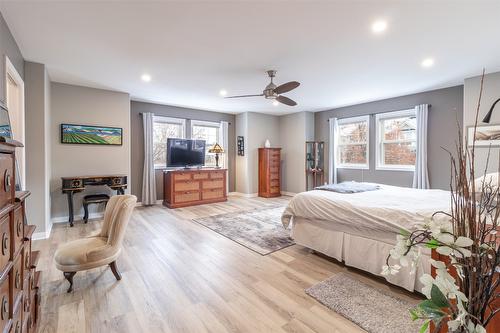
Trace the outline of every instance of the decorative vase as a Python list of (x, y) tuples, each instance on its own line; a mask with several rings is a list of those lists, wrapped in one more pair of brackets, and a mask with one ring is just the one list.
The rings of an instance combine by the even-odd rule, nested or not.
[(271, 146), (269, 139), (266, 139), (265, 144), (264, 143), (265, 148), (270, 148)]

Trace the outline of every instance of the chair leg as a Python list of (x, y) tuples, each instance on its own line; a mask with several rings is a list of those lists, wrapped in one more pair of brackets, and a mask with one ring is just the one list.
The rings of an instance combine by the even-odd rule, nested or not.
[(83, 204), (84, 211), (84, 215), (83, 220), (84, 218), (84, 223), (87, 223), (88, 221), (88, 204), (86, 203)]
[(77, 272), (63, 272), (64, 277), (67, 279), (70, 284), (70, 285), (67, 291), (69, 293), (73, 291), (73, 278), (76, 273)]
[(113, 261), (113, 262), (109, 264), (110, 268), (111, 268), (112, 272), (117, 280), (121, 280), (122, 277), (121, 276), (120, 272), (118, 270), (116, 263), (116, 261)]

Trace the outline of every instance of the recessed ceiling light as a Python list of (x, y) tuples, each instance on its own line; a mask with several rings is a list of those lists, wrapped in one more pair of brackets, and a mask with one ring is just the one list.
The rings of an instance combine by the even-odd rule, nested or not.
[(427, 58), (423, 60), (421, 64), (422, 67), (427, 68), (432, 67), (434, 64), (434, 59), (432, 58)]
[(141, 79), (145, 82), (150, 82), (151, 80), (151, 75), (147, 74), (143, 74), (141, 77)]
[(221, 89), (219, 92), (220, 96), (226, 96), (227, 95), (227, 91), (225, 89)]
[(277, 101), (275, 100), (272, 102), (273, 106), (278, 106), (280, 103)]
[(372, 31), (377, 34), (384, 32), (387, 28), (387, 22), (384, 20), (376, 20), (372, 25)]

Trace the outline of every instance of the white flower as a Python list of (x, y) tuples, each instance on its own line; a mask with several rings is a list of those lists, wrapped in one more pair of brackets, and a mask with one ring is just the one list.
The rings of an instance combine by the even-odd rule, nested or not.
[(447, 243), (446, 242), (446, 246), (441, 246), (436, 249), (437, 252), (443, 255), (448, 255), (448, 256), (452, 254), (458, 257), (470, 257), (472, 252), (464, 247), (469, 247), (474, 243), (471, 239), (466, 237), (460, 236), (454, 241)]
[(389, 265), (391, 266), (385, 265), (382, 268), (382, 270), (381, 275), (386, 276), (390, 275), (394, 275), (398, 273), (401, 267), (401, 266), (397, 265)]
[(446, 235), (452, 236), (449, 234), (452, 234), (453, 230), (453, 226), (449, 218), (447, 217), (440, 217), (442, 218), (433, 217), (431, 221), (429, 223), (429, 229), (431, 232), (434, 238), (438, 239), (438, 240), (442, 237), (447, 237)]
[(431, 299), (431, 292), (432, 286), (434, 283), (434, 279), (431, 275), (427, 274), (423, 274), (420, 278), (421, 283), (424, 285), (424, 286), (421, 291), (427, 298), (427, 299)]

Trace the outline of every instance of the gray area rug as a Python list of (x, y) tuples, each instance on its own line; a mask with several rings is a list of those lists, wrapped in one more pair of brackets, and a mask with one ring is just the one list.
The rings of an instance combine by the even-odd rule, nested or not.
[(290, 231), (282, 227), (281, 220), (281, 215), (285, 208), (284, 206), (278, 206), (276, 207), (264, 208), (247, 211), (217, 215), (192, 220), (262, 255), (266, 255), (295, 244), (295, 243), (290, 237)]
[(373, 333), (394, 333), (399, 332), (418, 333), (422, 324), (420, 321), (413, 322), (410, 317), (408, 310), (418, 304), (418, 300), (413, 302), (390, 296), (343, 273), (340, 273), (307, 289), (306, 293), (314, 298), (318, 301), (361, 327), (368, 332)]

